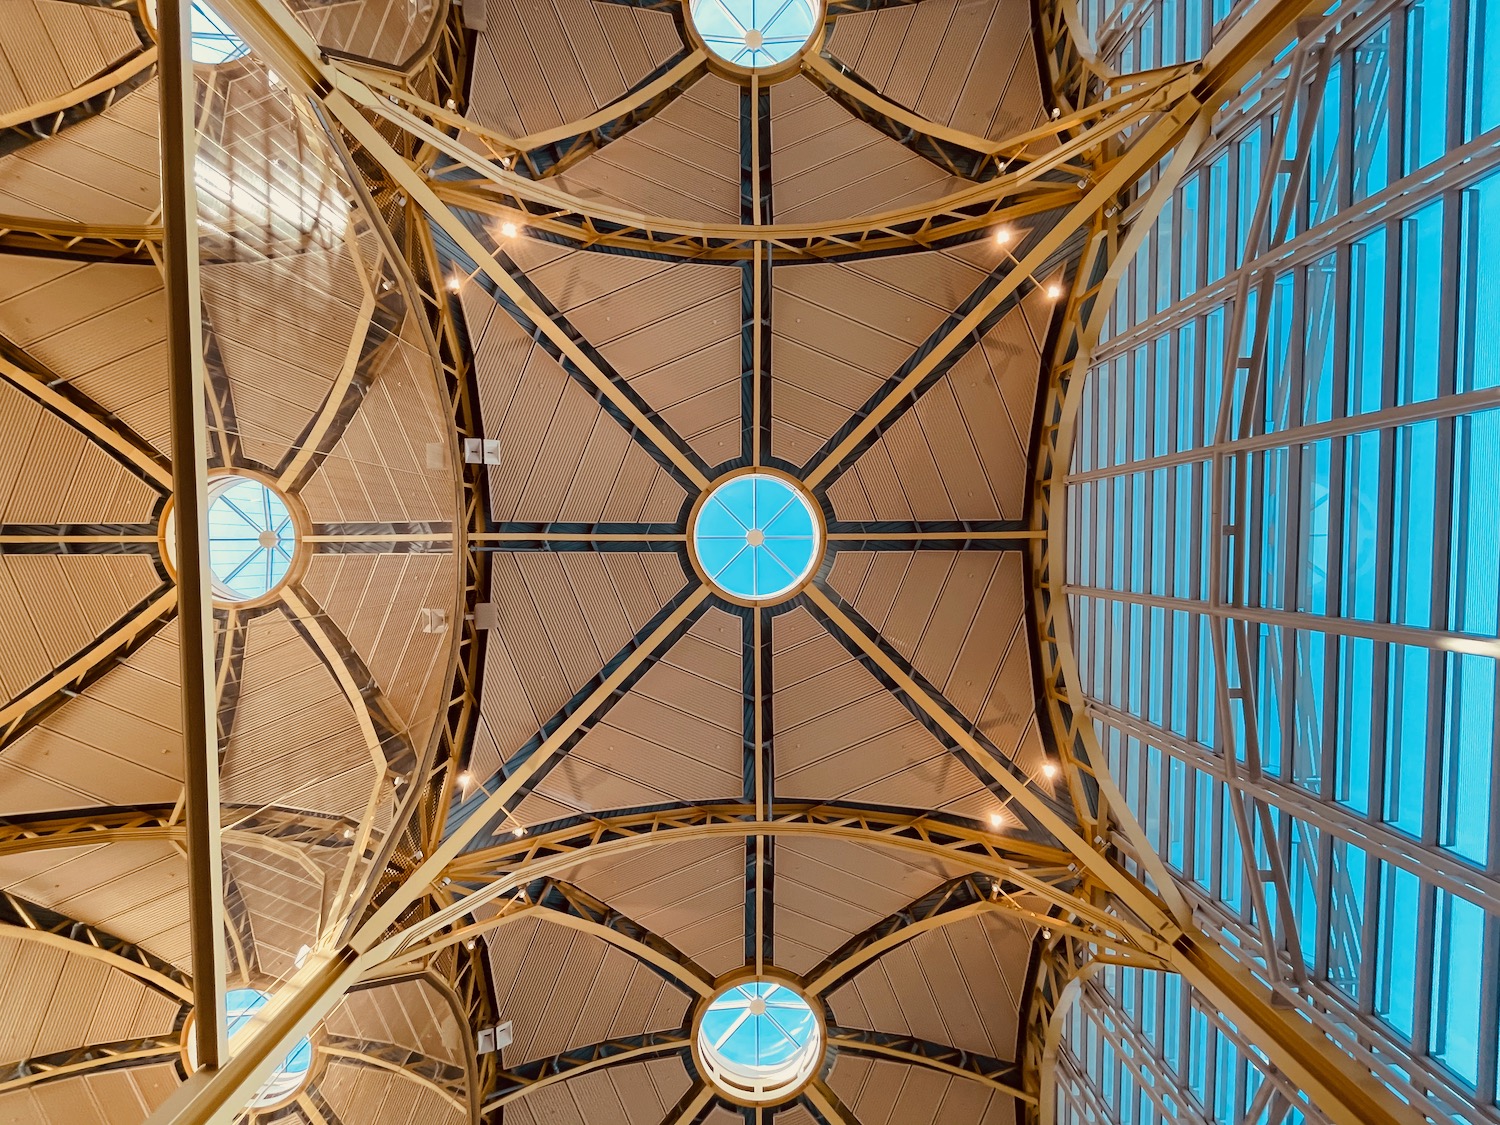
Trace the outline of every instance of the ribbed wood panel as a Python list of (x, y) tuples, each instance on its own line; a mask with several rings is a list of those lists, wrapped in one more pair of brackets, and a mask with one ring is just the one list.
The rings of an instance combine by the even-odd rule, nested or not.
[(326, 1074), (319, 1084), (319, 1089), (342, 1122), (368, 1122), (383, 1125), (463, 1125), (468, 1115), (430, 1086), (416, 1077), (348, 1059), (337, 1058), (330, 1060)]
[(123, 620), (128, 612), (162, 584), (149, 555), (45, 555), (12, 554), (0, 556), (0, 694), (8, 703), (58, 668), (63, 667)]
[(961, 301), (983, 281), (987, 272), (955, 255), (932, 252), (855, 262), (784, 266), (773, 271), (772, 410), (772, 452), (796, 463), (803, 463), (890, 379)]
[(901, 705), (899, 701), (803, 608), (774, 619), (773, 661), (776, 791), (779, 797), (834, 800), (844, 798), (866, 803), (965, 811), (990, 799), (977, 778)]
[(707, 75), (650, 119), (589, 156), (558, 177), (559, 183), (582, 198), (600, 197), (649, 214), (709, 222), (738, 221), (741, 203), (739, 133), (740, 125), (740, 87), (714, 75)]
[[(244, 455), (271, 467), (280, 463), (323, 405), (349, 353), (364, 289), (347, 247), (341, 244), (329, 251), (315, 247), (298, 254), (252, 260), (203, 264), (201, 275), (205, 314), (222, 354)], [(296, 308), (296, 316), (282, 315), (287, 308)]]
[(776, 958), (778, 965), (799, 973), (807, 972), (850, 939), (907, 906), (933, 888), (961, 873), (959, 868), (925, 858), (914, 861), (894, 851), (847, 842), (789, 838), (777, 843), (775, 891)]
[[(296, 969), (296, 958), (301, 948), (315, 946), (320, 936), (320, 921), (326, 901), (324, 872), (312, 862), (317, 849), (305, 849), (310, 857), (302, 862), (282, 851), (245, 844), (238, 839), (225, 842), (223, 849), (226, 871), (247, 911), (247, 924), (253, 939), (252, 967), (272, 980), (284, 979)], [(345, 854), (324, 858), (342, 864)]]
[(829, 582), (866, 620), (1004, 754), (1031, 768), (1039, 768), (1041, 747), (1036, 725), (1030, 646), (1024, 619), (1026, 564), (1021, 552), (924, 552), (841, 553)]
[[(108, 224), (146, 224), (160, 206), (159, 163), (156, 84), (152, 78), (101, 113), (74, 124), (56, 135), (33, 143), (0, 159), (0, 212)], [(89, 12), (84, 6), (58, 2), (53, 6)]]
[(490, 595), (499, 615), (499, 628), (487, 632), (480, 719), (470, 771), (479, 782), (489, 777), (507, 757), (519, 749), (633, 638), (686, 582), (676, 555), (624, 553), (559, 553), (523, 552), (494, 554)]
[(444, 12), (444, 5), (437, 0), (344, 0), (333, 3), (305, 3), (292, 5), (296, 16), (316, 38), (320, 46), (393, 66), (404, 65), (417, 54), (432, 33), (434, 25)]
[(444, 608), (455, 621), (458, 571), (463, 562), (449, 551), (399, 554), (313, 554), (301, 583), (355, 649), (394, 712), (391, 717), (405, 729), (414, 745), (425, 745), (445, 698), (450, 635), (422, 632), (419, 613), (423, 607)]
[(188, 945), (187, 866), (184, 854), (170, 843), (124, 841), (0, 857), (0, 886), (20, 897), (58, 911), (74, 919), (98, 927), (188, 971), (190, 954)]
[(1022, 308), (1015, 308), (976, 347), (971, 349), (905, 413), (830, 487), (829, 494), (839, 518), (859, 520), (989, 520), (1022, 518), (1029, 479), (1027, 463), (1039, 374), (1041, 338), (1032, 335)]
[(520, 238), (506, 248), (528, 271), (528, 276), (666, 423), (712, 466), (740, 455), (741, 300), (742, 273), (739, 269), (576, 251), (557, 256), (547, 244)]
[(794, 1104), (788, 1108), (778, 1111), (773, 1118), (775, 1125), (819, 1125), (818, 1119), (802, 1104)]
[(497, 927), (486, 940), (500, 1018), (513, 1021), (514, 1042), (502, 1052), (504, 1064), (509, 1066), (617, 1037), (679, 1028), (687, 1013), (688, 996), (634, 957), (597, 937), (530, 918)]
[(174, 1062), (154, 1062), (128, 1068), (65, 1078), (0, 1095), (0, 1121), (8, 1125), (137, 1125), (161, 1104), (179, 1084)]
[(744, 1119), (741, 1114), (732, 1110), (724, 1104), (720, 1103), (715, 1105), (703, 1120), (701, 1125), (742, 1125)]
[(7, 255), (0, 276), (0, 334), (35, 356), (37, 360), (165, 453), (170, 452), (162, 279), (157, 270), (107, 263), (84, 265), (60, 260)]
[(8, 114), (68, 92), (116, 64), (140, 44), (127, 12), (66, 3), (61, 0), (0, 0), (0, 26), (5, 29), (4, 47), (0, 49), (0, 114)]
[(450, 1003), (431, 983), (420, 978), (371, 987), (362, 988), (348, 994), (324, 1021), (324, 1028), (331, 1033), (349, 1038), (398, 1045), (453, 1065), (462, 1066), (465, 1060), (464, 1039), (467, 1033)]
[(0, 523), (18, 524), (99, 523), (142, 523), (150, 520), (159, 494), (119, 460), (71, 424), (7, 382), (0, 382), (0, 432), (6, 435), (0, 450)]
[(181, 1003), (128, 974), (92, 957), (26, 941), (0, 938), (0, 994), (6, 998), (6, 1020), (0, 1027), (0, 1059), (15, 1061), (69, 1050), (83, 1045), (116, 1042), (145, 1036), (170, 1034)]
[(1014, 1058), (1018, 1012), (1022, 1001), (1030, 953), (1033, 927), (993, 911), (928, 931), (888, 951), (829, 997), (835, 1019), (844, 1026), (900, 1033), (1000, 1058)]
[(474, 54), (470, 114), (477, 121), (515, 137), (554, 128), (587, 116), (618, 99), (684, 48), (670, 15), (588, 0), (487, 0), (486, 30), (480, 34)]
[(948, 1076), (935, 1070), (881, 1059), (871, 1059), (840, 1054), (828, 1079), (830, 1086), (863, 1125), (947, 1125), (951, 1122), (967, 1125), (1016, 1125), (1018, 1118), (1014, 1099), (971, 1080)]
[(853, 116), (800, 75), (771, 87), (772, 121), (772, 173), (775, 220), (786, 224), (867, 215), (916, 205), (949, 195), (970, 182), (947, 174), (927, 160)]
[(11, 816), (122, 804), (172, 803), (180, 795), (182, 776), (180, 729), (180, 679), (176, 621), (172, 621), (126, 659), (25, 732), (0, 755), (0, 815)]
[(1039, 125), (1045, 118), (1027, 0), (926, 0), (922, 3), (839, 17), (829, 44), (830, 53), (886, 97), (929, 120), (974, 134), (998, 139), (1021, 133)]
[(437, 382), (438, 376), (415, 321), (410, 315), (370, 365), (371, 382), (338, 441), (300, 494), (314, 521), (385, 522), (457, 522), (457, 467), (453, 462), (453, 427)]
[(563, 877), (658, 934), (716, 976), (743, 964), (743, 879), (745, 852), (742, 839), (679, 842), (601, 862), (584, 864)]
[(684, 489), (608, 413), (504, 312), (482, 293), (467, 288), (464, 307), (475, 352), (475, 373), (487, 437), (501, 441), (501, 463), (490, 468), (491, 516), (498, 521), (547, 522), (675, 522), (687, 498)]
[[(740, 619), (720, 610), (711, 608), (632, 688), (538, 785), (537, 793), (571, 809), (590, 812), (678, 801), (702, 802), (737, 798), (743, 788), (743, 691)], [(518, 812), (523, 824), (528, 814), (524, 806)]]
[(226, 805), (258, 806), (267, 804), (362, 819), (373, 790), (385, 771), (373, 763), (350, 703), (314, 649), (279, 610), (256, 617), (248, 623), (237, 710), (221, 763), (221, 796)]
[(506, 1125), (657, 1125), (688, 1090), (691, 1081), (680, 1059), (659, 1059), (625, 1064), (574, 1078), (538, 1091), (505, 1106)]

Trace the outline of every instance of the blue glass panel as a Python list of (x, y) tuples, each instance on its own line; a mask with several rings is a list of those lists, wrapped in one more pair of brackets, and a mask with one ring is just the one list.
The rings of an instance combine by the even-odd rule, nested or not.
[(1386, 21), (1354, 48), (1353, 121), (1352, 197), (1357, 201), (1384, 190), (1389, 180), (1390, 150), (1389, 140), (1390, 118), (1390, 23)]
[(234, 478), (228, 485), (213, 484), (208, 514), (209, 560), (218, 598), (241, 601), (261, 597), (280, 584), (290, 566), (296, 549), (296, 531), (285, 503), (272, 489), (251, 478)]
[(1409, 173), (1441, 156), (1447, 147), (1450, 0), (1417, 0), (1407, 10), (1406, 49), (1405, 122), (1406, 138), (1404, 169)]
[(1477, 1082), (1479, 1027), (1482, 990), (1476, 986), (1483, 962), (1484, 913), (1477, 905), (1440, 889), (1436, 892), (1432, 979), (1432, 1013), (1429, 1031), (1429, 1049), (1432, 1055), (1460, 1077), (1471, 1089)]
[[(225, 993), (226, 1019), (226, 1033), (231, 1038), (246, 1026), (256, 1012), (267, 1004), (270, 998), (266, 993), (253, 989), (231, 989)], [(285, 1076), (298, 1076), (306, 1074), (312, 1062), (312, 1050), (309, 1038), (303, 1037), (284, 1058), (267, 1082), (267, 1087)]]
[(806, 1001), (789, 989), (770, 981), (753, 981), (732, 988), (713, 1001), (704, 1014), (701, 1035), (720, 1058), (738, 1068), (775, 1067), (793, 1059), (816, 1032), (816, 1018)]
[(1460, 246), (1460, 312), (1458, 326), (1456, 389), (1461, 392), (1500, 386), (1500, 342), (1494, 329), (1500, 321), (1500, 264), (1496, 260), (1495, 247), (1500, 244), (1500, 175), (1491, 175), (1464, 189)]
[(781, 478), (763, 474), (750, 474), (730, 479), (715, 490), (701, 506), (693, 529), (694, 543), (700, 565), (710, 580), (729, 594), (749, 601), (775, 597), (797, 586), (814, 568), (819, 551), (820, 535), (812, 509), (801, 493)]
[(191, 55), (194, 62), (212, 65), (236, 59), (246, 54), (249, 48), (234, 32), (228, 23), (201, 0), (193, 0), (190, 18), (191, 42)]
[(1367, 862), (1365, 851), (1334, 836), (1331, 850), (1330, 918), (1327, 926), (1328, 942), (1327, 973), (1329, 981), (1352, 999), (1359, 1000), (1359, 983), (1365, 948), (1364, 931)]
[(1442, 320), (1441, 300), (1443, 285), (1442, 247), (1443, 205), (1439, 199), (1401, 222), (1401, 309), (1399, 370), (1397, 400), (1400, 405), (1437, 398), (1439, 383), (1439, 344)]
[(1416, 875), (1384, 863), (1381, 870), (1380, 918), (1376, 975), (1375, 1012), (1399, 1033), (1409, 1039), (1412, 1033), (1416, 962), (1419, 884)]
[(821, 14), (819, 7), (809, 0), (693, 0), (689, 9), (694, 26), (710, 50), (728, 62), (751, 68), (772, 66), (785, 61), (797, 54), (814, 30)]

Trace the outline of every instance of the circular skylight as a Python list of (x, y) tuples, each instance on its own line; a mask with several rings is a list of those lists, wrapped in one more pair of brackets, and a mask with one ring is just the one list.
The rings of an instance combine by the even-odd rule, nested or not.
[(814, 569), (820, 557), (821, 537), (811, 500), (798, 487), (775, 475), (757, 473), (732, 477), (716, 487), (700, 507), (693, 528), (694, 549), (705, 576), (725, 593), (744, 601), (766, 601), (796, 589)]
[[(262, 1108), (282, 1103), (300, 1090), (307, 1080), (312, 1061), (312, 1048), (309, 1038), (303, 1037), (284, 1058), (272, 1075), (250, 1100), (247, 1108)], [(269, 1002), (269, 995), (256, 989), (232, 989), (226, 992), (226, 1033), (230, 1040), (248, 1024), (255, 1013)], [(189, 1066), (196, 1068), (196, 1044), (189, 1025), (184, 1031)]]
[(691, 0), (689, 9), (694, 27), (710, 51), (726, 62), (748, 68), (767, 68), (788, 61), (801, 51), (819, 25), (822, 11), (820, 0)]
[(821, 1025), (807, 1001), (790, 987), (768, 980), (754, 980), (728, 987), (710, 1002), (698, 1027), (697, 1054), (708, 1078), (730, 1096), (742, 1102), (765, 1103), (781, 1100), (796, 1092), (818, 1067), (823, 1049)]
[(208, 518), (209, 557), (214, 596), (223, 601), (246, 601), (264, 596), (283, 582), (297, 548), (295, 526), (285, 501), (272, 489), (254, 478), (222, 475), (210, 481)]
[(191, 55), (194, 62), (214, 65), (236, 59), (246, 54), (249, 48), (235, 33), (227, 21), (201, 0), (194, 0), (191, 10)]

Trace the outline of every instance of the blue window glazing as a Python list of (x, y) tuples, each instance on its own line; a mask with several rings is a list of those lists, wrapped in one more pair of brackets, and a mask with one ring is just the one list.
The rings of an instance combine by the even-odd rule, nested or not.
[(732, 478), (717, 487), (702, 504), (692, 531), (699, 563), (709, 580), (732, 596), (751, 601), (769, 600), (796, 588), (812, 573), (821, 557), (821, 533), (810, 502), (799, 489), (779, 477), (766, 474), (750, 474)]
[(267, 486), (250, 477), (219, 478), (211, 486), (208, 516), (209, 556), (216, 598), (238, 602), (263, 596), (283, 582), (296, 551), (296, 529), (284, 500)]

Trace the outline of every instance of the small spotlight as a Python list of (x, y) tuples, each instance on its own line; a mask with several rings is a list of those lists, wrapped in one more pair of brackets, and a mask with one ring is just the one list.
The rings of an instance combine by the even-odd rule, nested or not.
[(1061, 298), (1063, 294), (1062, 286), (1056, 283), (1053, 283), (1046, 286), (1045, 293), (1048, 298), (1055, 301)]
[(343, 838), (347, 840), (352, 840), (354, 836), (354, 829), (351, 827), (346, 827), (343, 832)]
[(519, 232), (517, 225), (513, 222), (508, 221), (501, 224), (500, 231), (503, 237), (508, 238), (515, 238)]
[(517, 825), (512, 831), (514, 837), (519, 838), (525, 835), (526, 830), (524, 826)]
[(448, 98), (445, 103), (445, 108), (450, 111), (456, 110), (456, 101), (452, 98)]
[(456, 780), (458, 785), (466, 790), (472, 780), (471, 775), (468, 771), (463, 771), (457, 776)]
[(991, 813), (989, 819), (991, 827), (998, 829), (1002, 827), (1004, 823), (1004, 818), (1002, 814), (998, 812)]
[(996, 229), (993, 236), (995, 243), (1000, 246), (1007, 246), (1014, 238), (1014, 232), (1009, 226), (1003, 226)]
[(1050, 780), (1058, 777), (1060, 773), (1060, 768), (1056, 762), (1049, 760), (1042, 766), (1042, 772), (1044, 776)]
[(471, 938), (465, 941), (465, 945), (468, 950), (473, 950), (476, 945), (475, 939)]
[(461, 289), (462, 280), (457, 276), (451, 276), (447, 283), (447, 287), (450, 292), (456, 293)]

